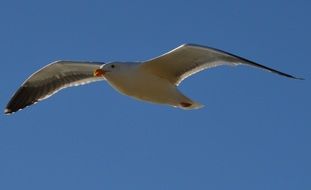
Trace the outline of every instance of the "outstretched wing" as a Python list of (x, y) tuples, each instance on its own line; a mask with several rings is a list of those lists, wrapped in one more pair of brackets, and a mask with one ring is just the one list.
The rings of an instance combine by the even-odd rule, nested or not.
[(104, 77), (94, 77), (93, 72), (100, 67), (103, 63), (82, 62), (70, 61), (56, 61), (42, 68), (30, 76), (15, 93), (7, 105), (5, 110), (5, 114), (9, 114), (17, 111), (25, 107), (33, 104), (41, 100), (45, 99), (49, 97), (60, 90), (68, 87), (81, 85), (97, 81), (104, 80)]
[(202, 70), (218, 66), (225, 65), (231, 65), (233, 66), (243, 64), (252, 66), (257, 67), (289, 78), (300, 79), (293, 76), (259, 64), (241, 57), (232, 54), (224, 51), (208, 47), (192, 44), (184, 44), (171, 51), (153, 59), (147, 61), (142, 64), (141, 68), (149, 71), (159, 76), (168, 80), (172, 83), (178, 85), (181, 81), (190, 76)]

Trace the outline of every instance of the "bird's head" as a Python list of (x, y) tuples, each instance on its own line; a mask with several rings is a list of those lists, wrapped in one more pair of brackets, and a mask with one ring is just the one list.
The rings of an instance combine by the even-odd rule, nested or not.
[(120, 74), (120, 75), (125, 73), (127, 73), (123, 71), (128, 71), (132, 70), (130, 69), (135, 67), (135, 64), (128, 63), (124, 62), (112, 62), (103, 65), (98, 69), (95, 70), (93, 74), (97, 77), (105, 77), (114, 75), (116, 76)]
[(109, 63), (102, 65), (100, 68), (95, 70), (94, 72), (94, 76), (97, 77), (103, 77), (108, 73), (112, 72), (116, 72), (121, 69), (119, 68), (122, 67), (119, 63)]

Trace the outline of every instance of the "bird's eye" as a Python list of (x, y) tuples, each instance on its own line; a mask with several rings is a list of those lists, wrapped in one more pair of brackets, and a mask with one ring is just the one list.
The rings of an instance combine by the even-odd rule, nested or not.
[(111, 68), (115, 68), (115, 65), (111, 65)]

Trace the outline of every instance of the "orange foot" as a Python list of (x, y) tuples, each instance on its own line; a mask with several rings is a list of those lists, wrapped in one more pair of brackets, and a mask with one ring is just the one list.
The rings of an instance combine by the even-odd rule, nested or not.
[(192, 104), (187, 102), (182, 102), (179, 104), (183, 107), (188, 107), (192, 106)]

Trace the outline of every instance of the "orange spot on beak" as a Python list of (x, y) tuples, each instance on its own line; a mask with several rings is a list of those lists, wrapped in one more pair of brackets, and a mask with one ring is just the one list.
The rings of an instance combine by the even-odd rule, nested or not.
[(105, 73), (105, 71), (101, 69), (96, 69), (93, 73), (94, 76), (97, 77), (103, 77)]

